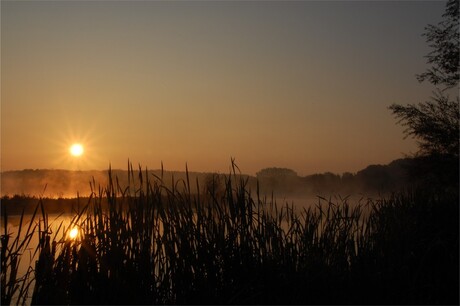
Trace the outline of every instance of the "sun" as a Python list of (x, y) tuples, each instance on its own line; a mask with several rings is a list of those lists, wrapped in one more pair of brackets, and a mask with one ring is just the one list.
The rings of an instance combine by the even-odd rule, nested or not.
[(69, 233), (69, 238), (75, 240), (78, 235), (79, 232), (77, 228), (73, 228)]
[(82, 145), (78, 143), (76, 143), (72, 145), (69, 150), (71, 155), (75, 156), (76, 157), (81, 156), (83, 154), (84, 150)]

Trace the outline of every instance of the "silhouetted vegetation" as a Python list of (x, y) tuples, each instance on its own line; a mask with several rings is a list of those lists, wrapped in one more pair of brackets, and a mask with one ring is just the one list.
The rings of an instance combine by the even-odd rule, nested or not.
[[(75, 215), (70, 225), (59, 232), (50, 234), (48, 216), (41, 201), (36, 208), (30, 232), (39, 236), (38, 259), (34, 267), (35, 282), (32, 299), (33, 304), (325, 304), (406, 304), (458, 304), (458, 191), (450, 193), (421, 189), (395, 194), (389, 198), (352, 204), (345, 198), (330, 200), (319, 198), (316, 207), (296, 212), (293, 206), (276, 204), (257, 194), (253, 197), (245, 179), (234, 171), (231, 175), (225, 176), (223, 192), (217, 192), (210, 181), (203, 194), (190, 192), (193, 182), (188, 179), (176, 181), (172, 190), (164, 185), (162, 179), (141, 171), (136, 176), (131, 168), (130, 176), (139, 178), (139, 184), (121, 187), (109, 171), (107, 186), (95, 191)], [(23, 250), (11, 247), (7, 242), (2, 245), (2, 267), (15, 266), (13, 254), (20, 254)], [(68, 232), (74, 225), (80, 229), (80, 237), (74, 241), (68, 238)], [(7, 292), (15, 282), (2, 282), (2, 292)], [(22, 290), (18, 300), (24, 302), (26, 291)], [(8, 277), (8, 269), (2, 269), (2, 279)], [(31, 274), (24, 280), (30, 284)], [(2, 235), (2, 242), (10, 236)], [(19, 241), (20, 247), (27, 247)]]
[[(165, 172), (133, 171), (132, 165), (122, 176), (110, 170), (104, 184), (97, 185), (94, 178), (90, 181), (91, 193), (89, 197), (73, 199), (70, 212), (74, 214), (69, 226), (62, 224), (52, 233), (47, 211), (71, 200), (34, 198), (17, 196), (2, 198), (2, 213), (3, 233), (1, 237), (1, 305), (33, 303), (38, 304), (459, 304), (459, 231), (458, 146), (459, 123), (458, 102), (452, 102), (441, 90), (433, 101), (407, 106), (393, 105), (389, 108), (406, 128), (406, 136), (413, 136), (420, 141), (419, 155), (393, 162), (388, 165), (372, 165), (355, 174), (345, 173), (341, 175), (326, 173), (300, 177), (292, 170), (284, 168), (266, 168), (257, 173), (258, 180), (238, 173), (233, 162), (230, 175), (212, 174), (191, 175), (187, 170), (179, 175), (165, 176)], [(458, 1), (448, 1), (444, 21), (437, 27), (429, 25), (426, 36), (436, 50), (427, 57), (432, 68), (418, 78), (450, 87), (458, 83)], [(348, 197), (319, 198), (316, 206), (297, 211), (293, 205), (280, 205), (262, 192), (275, 190), (286, 192), (340, 193), (361, 190), (384, 192), (397, 191), (386, 197), (351, 203)], [(8, 226), (9, 209), (22, 209), (17, 233), (13, 233)], [(34, 261), (24, 275), (18, 275), (18, 267), (28, 251)], [(24, 222), (24, 211), (37, 201), (29, 222)], [(78, 237), (71, 239), (68, 232), (75, 227), (79, 229)], [(37, 245), (30, 245), (34, 236), (38, 237)]]
[(445, 12), (443, 15), (444, 20), (437, 25), (428, 25), (424, 34), (432, 50), (426, 57), (428, 64), (432, 66), (425, 72), (417, 76), (420, 82), (427, 80), (431, 83), (437, 86), (442, 85), (446, 88), (458, 86), (459, 78), (459, 45), (460, 41), (459, 30), (459, 0), (447, 0)]
[(1, 204), (2, 204), (0, 208), (1, 216), (5, 216), (5, 212), (7, 210), (9, 215), (19, 215), (23, 213), (28, 214), (33, 214), (35, 207), (37, 202), (40, 201), (47, 213), (52, 214), (61, 214), (59, 213), (69, 214), (73, 213), (78, 210), (78, 206), (83, 200), (84, 202), (89, 197), (70, 198), (43, 198), (26, 196), (14, 195), (13, 197), (5, 196), (1, 198)]
[(396, 117), (400, 119), (398, 122), (407, 127), (404, 132), (408, 136), (412, 136), (418, 139), (419, 149), (419, 154), (424, 156), (431, 155), (450, 155), (458, 158), (459, 150), (459, 101), (457, 96), (456, 101), (451, 101), (441, 91), (432, 100), (417, 105), (410, 105), (404, 106), (393, 104), (390, 108)]
[[(89, 184), (93, 179), (102, 186), (106, 186), (108, 182), (106, 171), (96, 170), (83, 171), (35, 169), (27, 169), (18, 171), (8, 171), (2, 172), (2, 196), (6, 195), (10, 197), (17, 195), (28, 197), (36, 196), (58, 198), (75, 198), (78, 191), (80, 196), (89, 196), (91, 190)], [(165, 185), (171, 188), (171, 181), (176, 180), (185, 179), (185, 171), (164, 171), (158, 169), (156, 170), (149, 170), (150, 174), (158, 176), (163, 175)], [(113, 175), (117, 177), (120, 185), (125, 186), (129, 185), (134, 180), (137, 184), (138, 177), (129, 177), (127, 170), (122, 170), (112, 169)], [(197, 178), (203, 187), (209, 173), (193, 172), (189, 172), (188, 175), (194, 182)], [(196, 192), (196, 186), (191, 186), (191, 191)]]
[[(341, 175), (329, 172), (300, 176), (292, 169), (271, 167), (263, 169), (257, 173), (257, 177), (246, 175), (240, 175), (242, 179), (247, 180), (247, 187), (255, 192), (258, 180), (261, 194), (269, 194), (275, 192), (274, 196), (279, 198), (288, 197), (300, 198), (320, 195), (325, 196), (331, 194), (360, 194), (369, 196), (381, 194), (386, 195), (394, 191), (399, 191), (423, 184), (435, 184), (454, 187), (458, 179), (458, 159), (454, 159), (444, 156), (438, 156), (405, 158), (396, 160), (386, 165), (371, 165), (355, 173), (346, 172)], [(50, 213), (62, 210), (69, 211), (71, 205), (77, 205), (71, 201), (59, 196), (64, 193), (74, 199), (80, 191), (80, 197), (88, 197), (91, 192), (89, 182), (93, 179), (103, 186), (109, 183), (105, 171), (32, 170), (30, 171), (11, 171), (2, 173), (2, 191), (11, 195), (5, 195), (2, 202), (9, 208), (10, 214), (21, 214), (23, 207), (29, 214), (33, 208), (25, 202), (34, 202), (33, 198), (44, 191), (46, 185), (46, 195), (54, 195), (53, 199), (42, 195), (43, 203)], [(206, 188), (215, 189), (216, 194), (221, 194), (225, 188), (225, 175), (216, 173), (208, 173), (190, 172), (188, 175), (190, 180), (199, 182), (200, 191), (195, 183), (190, 186), (190, 191), (195, 194), (199, 192), (203, 195)], [(163, 173), (164, 185), (171, 190), (173, 181), (186, 180), (187, 174), (183, 171), (171, 171), (149, 170), (147, 174), (159, 176)], [(122, 186), (128, 186), (128, 171), (112, 170), (113, 175), (118, 178), (118, 183)], [(138, 184), (138, 177), (131, 178), (129, 182)], [(73, 184), (60, 183), (70, 178)], [(49, 176), (50, 183), (45, 182)]]
[(274, 190), (287, 193), (293, 193), (298, 192), (301, 187), (301, 183), (297, 174), (294, 170), (285, 168), (272, 167), (263, 169), (256, 173), (257, 180), (259, 181), (261, 185), (265, 187), (264, 191), (268, 192), (272, 192)]
[[(458, 89), (459, 81), (459, 52), (460, 48), (459, 15), (459, 0), (449, 0), (446, 4), (446, 9), (441, 22), (437, 25), (427, 25), (425, 35), (432, 50), (427, 56), (427, 61), (430, 66), (427, 71), (417, 76), (420, 82), (427, 80), (437, 88), (431, 100), (416, 105), (410, 104), (405, 106), (394, 104), (389, 107), (402, 126), (407, 127), (404, 131), (405, 137), (410, 136), (418, 140), (419, 149), (408, 168), (408, 174), (424, 186), (436, 185), (440, 188), (451, 189), (458, 189), (459, 181), (459, 129), (460, 121)], [(457, 86), (456, 99), (452, 101), (446, 93), (446, 90)]]

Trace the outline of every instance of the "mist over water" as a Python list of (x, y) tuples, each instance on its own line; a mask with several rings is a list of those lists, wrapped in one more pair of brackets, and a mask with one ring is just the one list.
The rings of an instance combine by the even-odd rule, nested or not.
[[(242, 174), (239, 175), (246, 183), (249, 190), (254, 193), (259, 192), (260, 197), (274, 198), (281, 204), (294, 202), (299, 205), (314, 200), (319, 196), (326, 198), (333, 196), (347, 197), (352, 196), (357, 200), (361, 198), (380, 196), (405, 187), (408, 183), (405, 168), (408, 161), (404, 159), (394, 161), (387, 165), (371, 165), (356, 173), (335, 174), (330, 172), (305, 176), (298, 176), (296, 172), (290, 169), (282, 168), (264, 168), (254, 176)], [(88, 196), (93, 192), (97, 193), (109, 184), (109, 171), (32, 170), (27, 169), (20, 171), (6, 171), (1, 174), (1, 196), (12, 196), (16, 195), (33, 197), (64, 198), (84, 197)], [(169, 188), (183, 188), (188, 182), (191, 193), (203, 193), (209, 187), (223, 190), (229, 174), (176, 171), (144, 170), (140, 173), (134, 173), (124, 170), (110, 170), (115, 187), (123, 189), (127, 188), (132, 191), (144, 187), (147, 181), (153, 182), (155, 181)]]

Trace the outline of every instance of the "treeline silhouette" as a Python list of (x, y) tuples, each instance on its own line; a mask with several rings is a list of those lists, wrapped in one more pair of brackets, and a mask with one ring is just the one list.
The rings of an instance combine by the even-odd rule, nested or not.
[(430, 156), (397, 159), (386, 165), (371, 165), (355, 173), (346, 172), (340, 175), (330, 172), (314, 174), (306, 176), (298, 176), (295, 171), (285, 168), (266, 168), (257, 173), (257, 178), (263, 191), (268, 192), (276, 190), (278, 194), (291, 195), (315, 195), (336, 194), (347, 195), (360, 193), (371, 195), (380, 194), (384, 195), (412, 188), (429, 186), (439, 188), (450, 189), (458, 187), (458, 172), (459, 166), (458, 157), (447, 155), (434, 155)]
[[(254, 192), (258, 187), (265, 195), (275, 191), (275, 196), (297, 196), (335, 194), (347, 195), (352, 194), (386, 194), (425, 184), (436, 184), (441, 186), (458, 185), (458, 159), (439, 156), (407, 158), (395, 160), (386, 165), (371, 165), (355, 173), (346, 172), (342, 174), (329, 172), (300, 176), (292, 169), (273, 167), (263, 169), (254, 176), (239, 174), (243, 179), (247, 180), (248, 188)], [(20, 171), (7, 171), (2, 173), (2, 196), (12, 197), (16, 195), (28, 197), (73, 198), (77, 196), (77, 191), (80, 197), (88, 196), (91, 192), (90, 184), (93, 180), (104, 187), (108, 182), (107, 171), (36, 170), (27, 169)], [(193, 183), (190, 187), (193, 194), (205, 190), (212, 183), (216, 189), (223, 189), (224, 174), (197, 172), (188, 172), (189, 178)], [(186, 171), (177, 171), (147, 170), (150, 178), (163, 176), (163, 182), (169, 189), (175, 183), (186, 180)], [(131, 183), (138, 183), (138, 177), (129, 177), (127, 170), (110, 170), (120, 186), (127, 186)]]

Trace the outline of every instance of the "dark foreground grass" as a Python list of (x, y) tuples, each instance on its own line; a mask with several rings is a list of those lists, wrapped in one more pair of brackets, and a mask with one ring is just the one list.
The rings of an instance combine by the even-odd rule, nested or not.
[[(350, 205), (347, 198), (332, 201), (320, 198), (316, 208), (296, 212), (293, 206), (280, 206), (261, 197), (256, 189), (253, 195), (234, 168), (221, 189), (211, 183), (203, 194), (191, 194), (190, 180), (174, 182), (171, 189), (166, 188), (160, 177), (147, 177), (139, 170), (137, 184), (122, 189), (110, 176), (108, 187), (96, 190), (71, 222), (80, 229), (80, 237), (75, 241), (68, 238), (69, 228), (61, 228), (63, 238), (58, 240), (50, 234), (46, 213), (37, 206), (38, 216), (31, 221), (28, 232), (40, 235), (34, 272), (15, 282), (11, 274), (24, 245), (19, 241), (10, 248), (7, 235), (2, 236), (2, 304), (15, 303), (7, 293), (15, 287), (20, 303), (25, 302), (26, 286), (35, 280), (32, 298), (32, 304), (459, 304), (458, 277), (458, 194), (419, 190), (395, 195), (387, 199)], [(131, 182), (135, 174), (131, 167)]]

